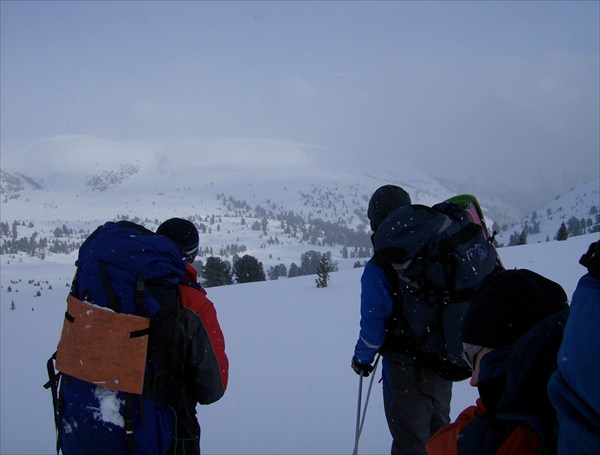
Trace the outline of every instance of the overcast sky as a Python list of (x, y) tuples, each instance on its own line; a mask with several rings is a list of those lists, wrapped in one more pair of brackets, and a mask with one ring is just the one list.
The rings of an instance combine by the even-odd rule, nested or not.
[(439, 176), (455, 177), (455, 167), (463, 174), (495, 175), (519, 189), (531, 177), (538, 183), (547, 180), (571, 185), (599, 175), (600, 14), (598, 1), (400, 2), (274, 2), (14, 1), (1, 0), (1, 153), (10, 153), (28, 139), (64, 134), (85, 134), (112, 139), (149, 139), (170, 136), (240, 136), (281, 139), (330, 147), (361, 163), (376, 160), (394, 165), (403, 161)]

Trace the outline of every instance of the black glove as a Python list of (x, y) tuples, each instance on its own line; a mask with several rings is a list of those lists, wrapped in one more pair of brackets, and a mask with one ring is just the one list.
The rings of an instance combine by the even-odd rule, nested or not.
[(596, 279), (600, 280), (600, 240), (591, 244), (586, 254), (583, 255), (580, 260), (579, 263), (587, 268), (589, 273)]
[(359, 375), (361, 375), (364, 377), (368, 377), (371, 372), (373, 371), (374, 367), (370, 364), (364, 364), (358, 363), (355, 357), (354, 358), (353, 356), (351, 365), (353, 370)]

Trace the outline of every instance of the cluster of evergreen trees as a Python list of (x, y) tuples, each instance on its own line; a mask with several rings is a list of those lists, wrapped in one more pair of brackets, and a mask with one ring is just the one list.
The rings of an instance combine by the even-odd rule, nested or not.
[(202, 281), (205, 287), (210, 287), (228, 285), (236, 283), (244, 283), (262, 281), (266, 281), (263, 264), (254, 257), (249, 255), (245, 255), (240, 258), (236, 256), (232, 266), (228, 261), (224, 261), (218, 257), (209, 257), (204, 264), (200, 264)]
[[(578, 218), (574, 216), (570, 217), (567, 221), (561, 223), (554, 237), (555, 240), (565, 240), (569, 237), (584, 235), (590, 233), (600, 232), (600, 214), (596, 205), (591, 205), (589, 212), (590, 217), (586, 218)], [(508, 246), (521, 245), (526, 244), (528, 236), (532, 234), (538, 234), (540, 231), (540, 221), (537, 212), (534, 211), (531, 216), (529, 222), (526, 222), (520, 233), (515, 231), (510, 237)], [(548, 219), (552, 219), (553, 212), (549, 208), (546, 215)], [(556, 212), (563, 212), (562, 207)], [(551, 241), (548, 236), (545, 241)], [(502, 230), (507, 230), (508, 228), (503, 227)]]
[(278, 220), (283, 233), (291, 237), (300, 239), (313, 245), (320, 246), (350, 245), (362, 248), (370, 248), (370, 238), (366, 231), (366, 224), (359, 226), (355, 229), (348, 227), (345, 222), (341, 219), (336, 222), (326, 221), (320, 218), (315, 218), (310, 214), (306, 217), (289, 210), (278, 209), (274, 204), (267, 209), (259, 205), (252, 210), (247, 202), (220, 194), (216, 196), (228, 210), (241, 218), (242, 225), (246, 225), (246, 217), (252, 217), (256, 218), (250, 225), (251, 230), (262, 232), (266, 237), (268, 234), (269, 220)]
[(63, 224), (61, 227), (56, 227), (53, 233), (54, 238), (40, 237), (37, 231), (33, 231), (29, 237), (25, 236), (18, 236), (18, 230), (19, 226), (25, 226), (29, 228), (35, 228), (32, 222), (22, 222), (14, 221), (10, 226), (8, 222), (0, 222), (0, 232), (2, 239), (0, 243), (0, 254), (5, 255), (11, 255), (24, 253), (32, 257), (37, 257), (44, 259), (47, 253), (68, 254), (79, 249), (82, 242), (78, 239), (73, 239), (74, 231)]
[(122, 164), (117, 171), (105, 171), (101, 174), (87, 175), (85, 184), (94, 191), (105, 191), (118, 185), (139, 171), (139, 166), (134, 164)]
[(309, 251), (301, 255), (299, 267), (295, 262), (291, 264), (288, 270), (283, 263), (270, 268), (268, 274), (265, 274), (263, 264), (251, 255), (234, 256), (233, 263), (223, 260), (219, 257), (208, 257), (205, 262), (198, 261), (195, 265), (200, 273), (203, 286), (210, 287), (260, 281), (264, 281), (268, 278), (273, 281), (281, 277), (294, 277), (308, 275), (327, 273), (338, 270), (337, 263), (331, 259), (331, 252), (323, 254), (316, 251)]
[(575, 217), (571, 217), (566, 223), (564, 221), (561, 225), (555, 237), (557, 241), (558, 240), (565, 240), (569, 237), (583, 235), (587, 233), (600, 232), (600, 221), (595, 225), (591, 223), (591, 220), (579, 219)]
[[(589, 233), (600, 232), (600, 219), (595, 225), (589, 217), (587, 220), (583, 218), (579, 219), (575, 217), (571, 217), (566, 223), (562, 222), (554, 236), (554, 240), (565, 240), (570, 237), (580, 236)], [(539, 229), (531, 228), (527, 223), (520, 233), (515, 231), (510, 237), (508, 246), (522, 245), (527, 244), (528, 235), (532, 234), (539, 233)], [(546, 241), (551, 241), (547, 236)]]

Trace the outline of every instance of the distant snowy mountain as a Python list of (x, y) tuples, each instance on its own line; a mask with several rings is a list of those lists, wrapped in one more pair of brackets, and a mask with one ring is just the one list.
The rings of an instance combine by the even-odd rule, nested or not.
[(31, 146), (27, 150), (3, 160), (1, 173), (3, 243), (11, 242), (11, 252), (17, 249), (32, 254), (31, 245), (48, 244), (43, 254), (51, 254), (62, 251), (72, 253), (86, 235), (104, 221), (126, 218), (154, 228), (164, 219), (175, 216), (193, 219), (201, 232), (204, 255), (228, 256), (231, 249), (255, 256), (264, 263), (265, 268), (283, 263), (287, 266), (300, 259), (295, 244), (302, 250), (329, 251), (336, 258), (342, 259), (342, 247), (350, 248), (349, 259), (368, 258), (370, 243), (366, 207), (370, 196), (376, 188), (387, 183), (395, 183), (407, 189), (416, 203), (431, 204), (451, 196), (453, 192), (426, 175), (408, 167), (382, 172), (357, 170), (329, 150), (304, 144), (246, 139), (206, 140), (202, 141), (183, 139), (151, 144), (112, 142), (86, 137), (58, 137)]
[[(298, 250), (329, 251), (342, 265), (368, 257), (370, 244), (366, 208), (370, 195), (381, 185), (390, 183), (402, 186), (411, 194), (413, 202), (430, 205), (459, 193), (477, 193), (489, 223), (499, 231), (498, 241), (507, 246), (514, 232), (529, 231), (528, 243), (553, 239), (561, 223), (574, 217), (586, 223), (585, 232), (592, 232), (598, 225), (598, 179), (577, 188), (521, 221), (517, 210), (506, 202), (465, 185), (446, 185), (408, 166), (395, 169), (357, 169), (337, 152), (308, 144), (242, 138), (204, 139), (176, 138), (145, 143), (137, 142), (109, 141), (87, 136), (59, 136), (32, 144), (18, 153), (4, 154), (0, 176), (2, 236), (3, 253), (18, 251), (40, 256), (65, 251), (71, 253), (96, 226), (108, 220), (131, 219), (154, 229), (163, 219), (176, 216), (192, 219), (200, 229), (204, 255), (230, 256), (231, 249), (255, 256), (267, 267), (299, 261)], [(343, 247), (350, 250), (346, 262)]]
[[(430, 203), (453, 193), (428, 176), (407, 167), (397, 170), (387, 169), (382, 173), (375, 170), (352, 170), (352, 163), (345, 163), (330, 150), (305, 144), (247, 139), (198, 140), (176, 139), (162, 143), (115, 143), (94, 138), (67, 136), (41, 142), (2, 161), (2, 186), (3, 200), (10, 217), (31, 218), (32, 209), (36, 211), (35, 218), (98, 219), (114, 216), (127, 205), (128, 215), (144, 217), (165, 212), (167, 208), (184, 211), (211, 212), (221, 205), (216, 197), (219, 193), (239, 201), (245, 200), (253, 209), (257, 204), (282, 206), (297, 213), (327, 208), (335, 201), (325, 201), (333, 190), (343, 196), (349, 210), (353, 211), (353, 198), (367, 196), (379, 185), (390, 182), (404, 185), (417, 202)], [(364, 211), (364, 200), (357, 200), (356, 207)], [(336, 216), (323, 212), (322, 217)]]
[(502, 229), (497, 239), (501, 244), (509, 245), (511, 236), (519, 236), (523, 231), (527, 236), (527, 243), (538, 243), (554, 240), (562, 223), (566, 225), (570, 237), (595, 232), (600, 232), (600, 179), (594, 179), (576, 188), (536, 211), (525, 217), (519, 222), (495, 227)]

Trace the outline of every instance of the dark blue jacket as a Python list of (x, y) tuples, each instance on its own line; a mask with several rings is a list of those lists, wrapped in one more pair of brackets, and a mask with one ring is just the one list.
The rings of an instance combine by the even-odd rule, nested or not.
[(587, 274), (581, 278), (572, 299), (570, 316), (564, 332), (563, 341), (557, 357), (558, 368), (551, 379), (548, 389), (552, 403), (556, 409), (559, 425), (558, 454), (600, 454), (600, 322), (600, 281)]

